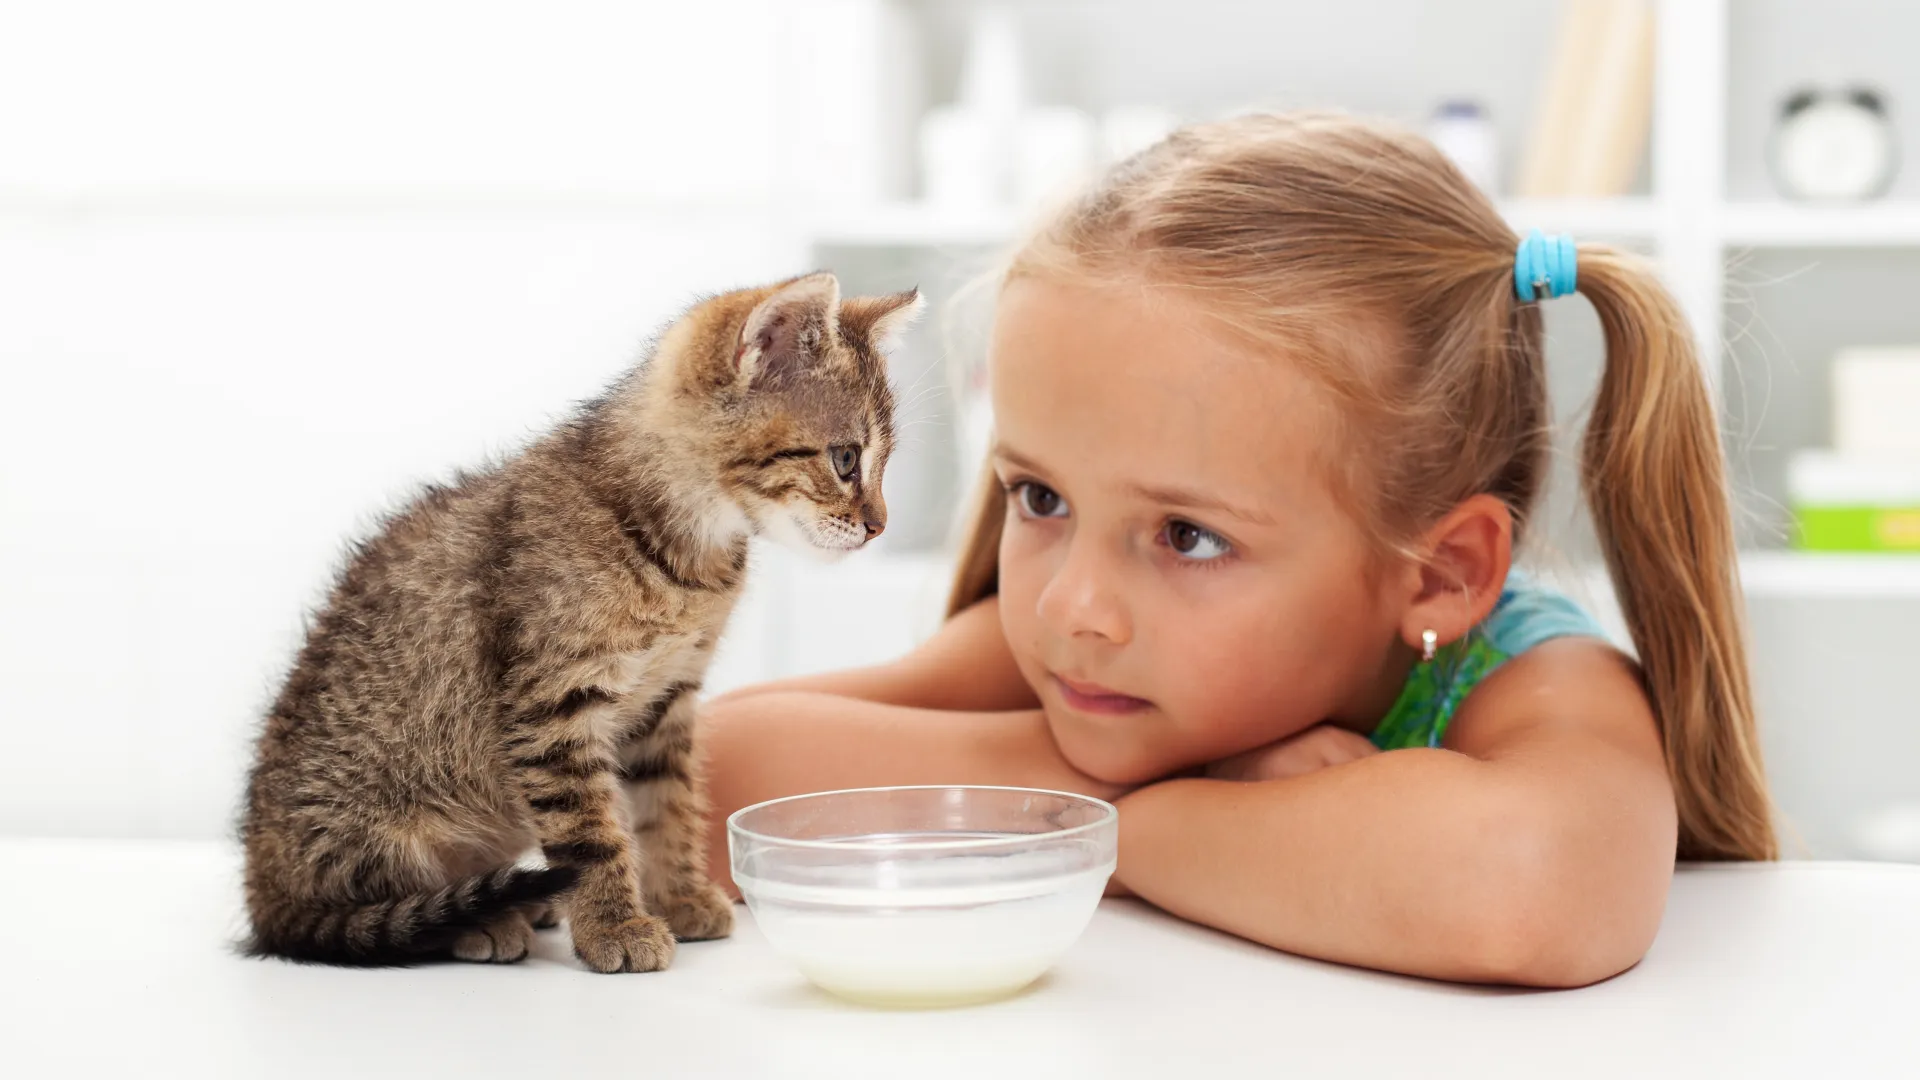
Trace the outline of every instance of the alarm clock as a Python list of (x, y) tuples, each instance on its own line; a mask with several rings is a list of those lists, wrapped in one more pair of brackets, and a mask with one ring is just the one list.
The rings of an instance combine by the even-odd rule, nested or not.
[(1769, 154), (1771, 170), (1778, 188), (1790, 198), (1815, 201), (1863, 200), (1879, 196), (1889, 188), (1896, 171), (1895, 137), (1881, 96), (1869, 89), (1853, 88), (1841, 90), (1801, 89), (1784, 101), (1775, 123)]

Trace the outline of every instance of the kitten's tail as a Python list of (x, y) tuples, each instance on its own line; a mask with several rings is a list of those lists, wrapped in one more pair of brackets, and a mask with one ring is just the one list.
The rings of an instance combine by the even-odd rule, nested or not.
[(255, 912), (253, 935), (245, 947), (252, 956), (278, 956), (296, 961), (351, 966), (399, 966), (447, 953), (460, 934), (481, 929), (510, 910), (542, 904), (570, 888), (579, 876), (575, 867), (522, 868), (510, 867), (453, 882), (438, 890), (349, 907), (321, 908), (288, 903), (271, 912)]

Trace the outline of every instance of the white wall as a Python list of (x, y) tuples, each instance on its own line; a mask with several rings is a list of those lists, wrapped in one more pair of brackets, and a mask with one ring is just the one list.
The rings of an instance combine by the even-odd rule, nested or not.
[(543, 0), (539, 5), (464, 3), (453, 0), (332, 0), (323, 4), (263, 4), (246, 0), (62, 0), (58, 4), (9, 3), (0, 7), (0, 135), (6, 148), (0, 190), (86, 195), (268, 198), (292, 193), (385, 200), (408, 194), (425, 203), (509, 193), (562, 193), (716, 201), (762, 199), (771, 189), (766, 160), (781, 136), (773, 105), (782, 25), (776, 0), (703, 0), (699, 3)]
[(618, 374), (656, 326), (695, 294), (794, 271), (805, 253), (772, 208), (783, 136), (774, 117), (778, 34), (765, 3), (542, 5), (500, 12), (464, 4), (315, 4), (292, 16), (277, 4), (75, 3), (0, 6), (0, 537), (0, 832), (199, 836), (227, 832), (252, 729), (299, 637), (301, 613), (320, 593), (344, 539), (413, 484), (510, 446)]
[[(916, 95), (945, 100), (957, 76), (959, 20), (975, 0), (913, 0), (929, 32), (917, 89), (890, 81), (872, 0), (551, 0), (535, 5), (369, 0), (300, 5), (204, 0), (0, 0), (0, 833), (214, 836), (228, 831), (252, 732), (345, 540), (415, 484), (509, 447), (620, 372), (650, 332), (694, 294), (796, 270), (814, 255), (790, 200), (872, 197), (903, 151), (896, 114)], [(1039, 96), (1096, 105), (1162, 99), (1198, 109), (1275, 96), (1415, 114), (1437, 93), (1472, 92), (1493, 100), (1516, 147), (1540, 57), (1483, 63), (1514, 40), (1546, 41), (1551, 21), (1532, 0), (1375, 0), (1352, 10), (1209, 0), (1195, 6), (1055, 0), (1026, 7)], [(1790, 598), (1755, 603), (1755, 663), (1776, 783), (1802, 834), (1826, 854), (1850, 854), (1867, 803), (1913, 798), (1898, 728), (1913, 714), (1892, 662), (1915, 603), (1874, 607)], [(1849, 340), (1912, 338), (1901, 252), (1791, 252), (1748, 257), (1735, 268), (1729, 414), (1742, 482), (1759, 493), (1754, 540), (1777, 533), (1778, 464), (1785, 449), (1824, 439), (1824, 355)], [(941, 589), (934, 561), (857, 559), (829, 571), (765, 554), (708, 685), (881, 659), (925, 632)], [(1898, 5), (1847, 0), (1834, 12), (1779, 0), (1734, 5), (1728, 173), (1734, 196), (1763, 195), (1759, 145), (1775, 96), (1793, 80), (1864, 73), (1903, 95)], [(1598, 352), (1590, 317), (1555, 315), (1555, 397), (1565, 416), (1591, 391)], [(939, 531), (938, 499), (898, 488), (913, 464), (904, 452), (888, 493), (898, 519), (882, 545), (924, 547)], [(1587, 553), (1568, 468), (1560, 468), (1545, 531), (1573, 556)], [(888, 288), (940, 269), (888, 253), (839, 268)], [(924, 413), (911, 437), (941, 438), (927, 355), (908, 395)], [(918, 448), (925, 475), (947, 466), (931, 446)], [(938, 347), (931, 319), (913, 348)]]

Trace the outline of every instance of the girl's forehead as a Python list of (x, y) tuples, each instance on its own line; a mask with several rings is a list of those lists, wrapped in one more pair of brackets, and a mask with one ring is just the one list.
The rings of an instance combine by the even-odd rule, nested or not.
[(1039, 279), (1020, 279), (1004, 290), (995, 325), (990, 367), (997, 425), (1003, 442), (1047, 467), (1153, 486), (1207, 486), (1243, 500), (1298, 500), (1303, 480), (1314, 473), (1316, 433), (1325, 430), (1324, 394), (1283, 357), (1260, 355), (1223, 337), (1202, 314), (1155, 291), (1133, 287), (1068, 284)]

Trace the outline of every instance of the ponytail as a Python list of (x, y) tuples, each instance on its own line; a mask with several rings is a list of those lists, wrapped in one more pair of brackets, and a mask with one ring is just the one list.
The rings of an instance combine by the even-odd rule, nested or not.
[(1749, 860), (1778, 857), (1746, 660), (1742, 599), (1722, 448), (1711, 396), (1686, 323), (1675, 301), (1638, 259), (1602, 246), (1583, 245), (1579, 253), (1579, 291), (1590, 299), (1604, 330), (1607, 358), (1581, 456), (1582, 483), (1612, 579), (1637, 651), (1662, 736), (1677, 806), (1680, 859)]

